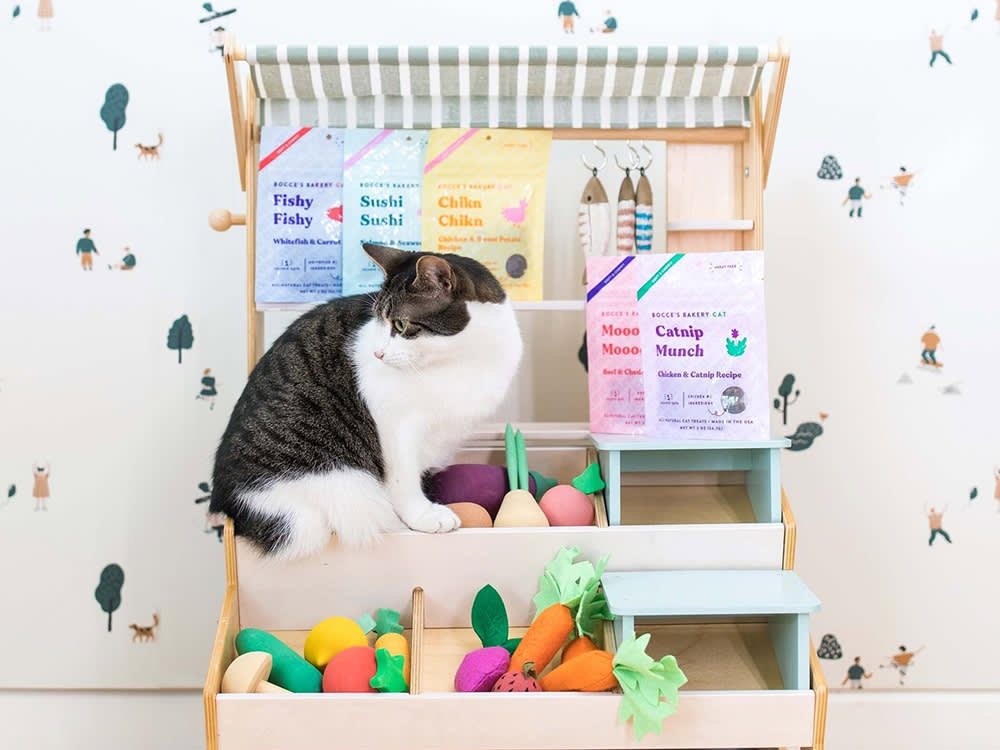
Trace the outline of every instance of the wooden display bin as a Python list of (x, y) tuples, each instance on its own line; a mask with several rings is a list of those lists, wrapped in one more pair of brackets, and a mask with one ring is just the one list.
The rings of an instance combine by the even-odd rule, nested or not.
[[(682, 689), (678, 714), (666, 720), (663, 733), (636, 741), (629, 726), (617, 724), (618, 694), (454, 694), (450, 687), (462, 655), (479, 645), (467, 618), (478, 583), (441, 596), (435, 591), (454, 588), (453, 577), (445, 570), (427, 579), (427, 586), (412, 591), (403, 616), (411, 646), (412, 683), (410, 695), (218, 694), (221, 675), (234, 656), (233, 639), (242, 626), (268, 629), (300, 652), (308, 628), (318, 619), (314, 601), (327, 596), (333, 603), (321, 615), (354, 611), (335, 591), (337, 577), (351, 574), (332, 568), (327, 559), (283, 565), (249, 565), (248, 551), (233, 539), (231, 524), (226, 526), (225, 543), (231, 570), (205, 690), (207, 741), (209, 750), (390, 750), (502, 750), (528, 746), (545, 750), (597, 748), (702, 748), (800, 746), (814, 745), (814, 712), (820, 712), (826, 689), (782, 690), (776, 662), (761, 624), (687, 624), (684, 631), (657, 631), (649, 653), (672, 647), (691, 683)], [(509, 557), (497, 562), (520, 570), (519, 586), (497, 585), (508, 605), (513, 635), (522, 635), (531, 618), (529, 603), (540, 571)], [(546, 557), (552, 557), (559, 545), (546, 538)], [(393, 607), (397, 601), (383, 593), (380, 602)], [(610, 625), (605, 628), (606, 644), (615, 642)], [(813, 681), (821, 680), (814, 666)]]

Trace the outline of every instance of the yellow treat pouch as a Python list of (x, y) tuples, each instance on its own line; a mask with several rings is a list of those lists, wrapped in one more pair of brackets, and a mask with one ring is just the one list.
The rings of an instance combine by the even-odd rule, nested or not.
[(423, 210), (422, 250), (442, 253), (454, 253), (474, 258), (484, 264), (499, 280), (513, 301), (542, 300), (545, 199), (545, 180), (551, 144), (551, 132), (539, 130), (487, 129), (440, 129), (431, 131), (424, 174), (422, 202)]

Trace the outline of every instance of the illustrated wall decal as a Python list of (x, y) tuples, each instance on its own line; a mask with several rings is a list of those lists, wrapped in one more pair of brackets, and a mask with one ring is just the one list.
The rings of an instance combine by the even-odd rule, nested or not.
[(945, 386), (941, 389), (941, 393), (945, 395), (961, 395), (960, 383), (953, 383)]
[(849, 217), (854, 217), (856, 213), (857, 218), (862, 218), (863, 200), (869, 200), (873, 197), (861, 184), (861, 178), (857, 176), (853, 185), (849, 190), (841, 205), (843, 206), (850, 203)]
[(602, 22), (598, 26), (590, 28), (591, 33), (598, 33), (607, 34), (616, 32), (618, 28), (618, 21), (611, 9), (605, 10), (605, 16)]
[[(817, 422), (805, 422), (798, 425), (794, 433), (785, 437), (791, 441), (791, 445), (787, 447), (787, 450), (794, 451), (804, 451), (811, 447), (816, 438), (823, 434), (823, 428), (821, 424)], [(820, 420), (825, 422), (825, 418), (821, 413)]]
[(894, 669), (898, 674), (898, 681), (900, 686), (903, 686), (909, 668), (913, 666), (915, 656), (923, 650), (925, 646), (922, 646), (915, 651), (909, 651), (904, 645), (900, 645), (897, 653), (891, 656), (887, 657), (887, 664), (880, 664), (879, 669), (889, 668)]
[[(796, 389), (793, 391), (795, 380), (794, 374), (788, 373), (783, 378), (778, 388), (778, 394), (779, 398), (775, 398), (773, 403), (774, 409), (782, 413), (782, 424), (787, 426), (787, 414), (788, 406), (795, 403), (800, 395), (800, 390)], [(789, 401), (789, 396), (794, 396), (794, 400)]]
[(905, 166), (900, 166), (899, 171), (897, 174), (889, 178), (885, 184), (880, 185), (880, 189), (886, 189), (894, 191), (898, 197), (900, 206), (904, 206), (904, 200), (910, 185), (917, 172), (908, 171)]
[[(205, 528), (205, 533), (215, 533), (220, 543), (223, 541), (223, 536), (225, 517), (223, 514), (206, 511)], [(199, 490), (204, 494), (198, 497), (194, 500), (194, 504), (201, 504), (211, 501), (211, 485), (207, 482), (201, 482), (198, 485)]]
[(842, 658), (843, 652), (840, 643), (834, 634), (829, 633), (822, 636), (820, 644), (817, 650), (817, 655), (820, 659), (835, 660)]
[(978, 487), (972, 487), (969, 494), (969, 498), (970, 502), (975, 500), (978, 496)]
[(93, 270), (93, 260), (92, 255), (100, 255), (91, 237), (91, 229), (86, 228), (82, 230), (82, 237), (77, 240), (76, 247), (76, 254), (79, 258), (82, 270), (87, 271)]
[[(1000, 512), (1000, 466), (994, 466), (994, 477), (995, 481), (994, 498), (996, 502), (997, 511)], [(11, 488), (13, 490), (13, 484)]]
[(50, 494), (49, 481), (50, 473), (50, 464), (38, 462), (33, 467), (33, 486), (32, 495), (35, 500), (34, 511), (38, 510), (47, 511), (47, 504)]
[(563, 32), (570, 34), (575, 33), (575, 18), (580, 16), (575, 5), (571, 0), (563, 0), (559, 5), (557, 9), (557, 16), (561, 21)]
[(923, 346), (921, 357), (920, 365), (926, 367), (941, 368), (944, 364), (937, 361), (936, 353), (941, 341), (940, 337), (936, 331), (936, 326), (932, 324), (920, 339)]
[(134, 254), (128, 245), (123, 248), (123, 257), (120, 263), (116, 264), (108, 264), (108, 269), (112, 270), (129, 271), (134, 269), (136, 265), (136, 259)]
[(53, 0), (39, 0), (37, 12), (39, 20), (39, 26), (40, 30), (45, 31), (51, 30), (51, 21), (54, 16)]
[(154, 612), (152, 616), (153, 624), (146, 626), (141, 626), (135, 623), (130, 624), (128, 627), (133, 630), (132, 641), (146, 642), (155, 640), (156, 636), (155, 632), (160, 623), (159, 613)]
[(183, 350), (192, 348), (194, 339), (192, 327), (187, 315), (185, 314), (173, 322), (167, 336), (167, 348), (178, 352), (178, 364), (182, 363), (182, 354)]
[(217, 396), (216, 379), (211, 373), (211, 368), (206, 368), (201, 379), (201, 389), (196, 399), (209, 402), (209, 410), (214, 410), (215, 398)]
[(843, 172), (837, 158), (833, 155), (826, 155), (822, 160), (820, 167), (817, 172), (817, 178), (823, 180), (840, 180), (843, 176)]
[(207, 23), (222, 17), (230, 15), (236, 12), (237, 8), (232, 8), (224, 10), (215, 10), (212, 3), (206, 2), (201, 5), (202, 7), (209, 15), (200, 19), (198, 23)]
[(153, 145), (144, 145), (138, 142), (135, 144), (135, 148), (138, 150), (137, 159), (154, 160), (158, 160), (160, 157), (159, 149), (164, 144), (164, 137), (161, 131), (158, 135), (157, 143)]
[(952, 540), (949, 534), (942, 528), (944, 513), (949, 509), (947, 504), (938, 510), (933, 506), (928, 509), (925, 504), (924, 511), (927, 516), (930, 530), (930, 534), (928, 546), (933, 546), (935, 540), (939, 535), (945, 539), (951, 545)]
[(112, 631), (112, 613), (121, 606), (121, 591), (124, 581), (124, 574), (122, 568), (113, 562), (102, 568), (98, 585), (95, 590), (95, 597), (101, 608), (108, 615), (107, 626), (108, 633)]
[(952, 65), (952, 61), (949, 55), (943, 49), (943, 32), (939, 33), (933, 28), (930, 33), (929, 40), (931, 55), (929, 66), (933, 67), (937, 58), (940, 56), (950, 65)]
[(14, 18), (16, 18), (20, 16), (20, 5), (15, 5), (13, 9), (12, 16)]
[(863, 689), (862, 683), (864, 679), (871, 679), (872, 673), (867, 672), (861, 663), (861, 657), (854, 657), (854, 663), (848, 669), (845, 677), (841, 684), (843, 686), (850, 682), (851, 689)]
[(117, 134), (126, 123), (126, 110), (129, 100), (129, 94), (127, 89), (122, 83), (117, 83), (110, 86), (106, 93), (104, 103), (100, 111), (100, 117), (106, 126), (113, 134), (113, 150), (117, 149)]
[(577, 353), (578, 359), (587, 373), (588, 371), (588, 356), (586, 332), (584, 332), (581, 345)]
[(10, 504), (11, 500), (16, 494), (16, 484), (11, 484), (7, 489), (1, 505), (0, 503), (0, 508), (5, 507)]

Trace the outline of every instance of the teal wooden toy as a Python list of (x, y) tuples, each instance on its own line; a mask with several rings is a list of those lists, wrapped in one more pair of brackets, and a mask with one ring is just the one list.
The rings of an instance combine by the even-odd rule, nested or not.
[(604, 573), (601, 580), (611, 613), (615, 616), (615, 632), (619, 643), (635, 634), (636, 617), (679, 618), (733, 616), (766, 616), (785, 690), (809, 690), (809, 614), (819, 609), (821, 603), (792, 570), (681, 570), (676, 571), (641, 571)]
[(319, 693), (322, 689), (322, 675), (320, 671), (280, 640), (266, 631), (248, 627), (237, 634), (235, 641), (236, 650), (240, 654), (256, 651), (262, 651), (270, 654), (272, 658), (272, 668), (268, 681), (289, 691), (299, 693)]

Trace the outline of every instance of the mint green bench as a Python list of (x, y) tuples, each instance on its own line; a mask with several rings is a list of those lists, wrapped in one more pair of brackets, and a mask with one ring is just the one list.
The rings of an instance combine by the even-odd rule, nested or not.
[(636, 617), (673, 619), (710, 617), (719, 619), (761, 616), (766, 618), (785, 690), (808, 690), (810, 646), (808, 622), (809, 614), (819, 610), (820, 602), (792, 570), (680, 570), (661, 571), (604, 572), (602, 582), (615, 622), (615, 632), (619, 642), (635, 633)]
[(603, 478), (606, 484), (605, 495), (609, 525), (616, 526), (621, 524), (621, 502), (622, 474), (630, 472), (689, 472), (746, 471), (746, 489), (757, 523), (781, 523), (780, 450), (791, 443), (786, 439), (755, 441), (718, 441), (702, 440), (680, 441), (652, 440), (639, 436), (592, 434), (591, 439), (598, 453)]

